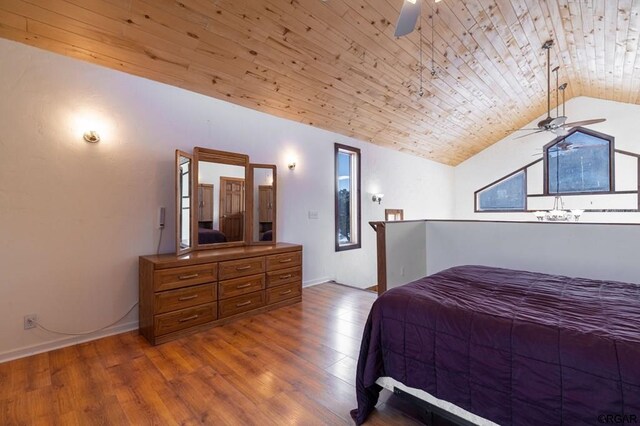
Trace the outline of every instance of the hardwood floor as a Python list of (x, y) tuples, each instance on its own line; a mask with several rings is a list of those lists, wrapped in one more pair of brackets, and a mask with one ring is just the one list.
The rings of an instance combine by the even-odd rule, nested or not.
[[(106, 425), (145, 424), (286, 425), (353, 424), (348, 412), (356, 406), (354, 385), (355, 371), (362, 330), (375, 294), (334, 284), (324, 284), (304, 289), (302, 303), (243, 320), (152, 348), (137, 332), (130, 332), (18, 360), (0, 364), (0, 425), (47, 425), (51, 424)], [(394, 396), (386, 392), (367, 425), (408, 425), (419, 424), (414, 418), (399, 409)]]

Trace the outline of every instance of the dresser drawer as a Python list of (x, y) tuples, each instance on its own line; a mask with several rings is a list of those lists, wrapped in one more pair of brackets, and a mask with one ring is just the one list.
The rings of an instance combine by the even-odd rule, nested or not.
[(266, 290), (267, 300), (267, 304), (271, 304), (279, 302), (294, 297), (301, 296), (302, 292), (301, 289), (301, 282), (299, 281), (297, 282), (293, 282), (281, 285), (277, 287), (270, 288)]
[(199, 285), (180, 289), (167, 291), (155, 294), (155, 313), (160, 314), (212, 302), (216, 300), (217, 288), (216, 284), (211, 283), (209, 284)]
[(283, 270), (267, 272), (267, 287), (272, 287), (281, 285), (287, 283), (302, 280), (302, 271), (301, 267), (295, 267), (297, 268), (283, 269)]
[(265, 261), (264, 257), (253, 257), (255, 258), (250, 258), (233, 261), (220, 262), (219, 267), (219, 279), (222, 280), (263, 273), (265, 269)]
[(219, 306), (220, 318), (224, 318), (244, 312), (251, 311), (265, 305), (265, 290), (260, 291), (219, 301)]
[(160, 291), (185, 287), (198, 284), (217, 281), (217, 263), (210, 263), (206, 264), (158, 270), (154, 272), (154, 291)]
[(155, 316), (154, 323), (154, 331), (157, 336), (188, 328), (198, 325), (213, 321), (217, 319), (217, 307), (215, 302), (208, 304)]
[(282, 254), (267, 256), (267, 271), (270, 271), (282, 269), (289, 268), (301, 265), (302, 257), (302, 251), (291, 252)]
[(225, 299), (265, 289), (265, 274), (260, 274), (251, 276), (222, 281), (218, 283), (219, 299)]

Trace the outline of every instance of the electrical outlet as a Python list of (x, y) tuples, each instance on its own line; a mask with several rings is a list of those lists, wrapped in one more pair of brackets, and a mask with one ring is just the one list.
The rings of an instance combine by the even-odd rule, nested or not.
[(34, 328), (36, 327), (37, 319), (37, 315), (33, 314), (28, 315), (24, 316), (24, 328), (25, 330)]
[(313, 220), (317, 220), (319, 215), (318, 211), (309, 211), (308, 214), (308, 218)]

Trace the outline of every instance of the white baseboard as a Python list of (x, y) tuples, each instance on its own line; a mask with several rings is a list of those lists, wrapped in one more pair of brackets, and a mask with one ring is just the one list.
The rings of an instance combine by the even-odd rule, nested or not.
[[(138, 328), (138, 321), (133, 321), (124, 324), (116, 325), (104, 330), (84, 336), (67, 336), (29, 346), (0, 353), (0, 363), (9, 361), (62, 348), (89, 341), (96, 340), (100, 338), (122, 333), (134, 330)], [(335, 282), (330, 278), (322, 278), (318, 279), (312, 280), (303, 283), (303, 287), (309, 287), (329, 282)]]
[(104, 330), (87, 335), (81, 336), (67, 336), (29, 346), (0, 353), (0, 363), (9, 361), (62, 348), (89, 341), (96, 340), (100, 338), (135, 330), (138, 328), (138, 320), (126, 323), (112, 326)]
[(333, 282), (333, 279), (329, 278), (319, 278), (321, 279), (317, 279), (304, 282), (303, 285), (304, 288), (313, 286), (329, 282)]

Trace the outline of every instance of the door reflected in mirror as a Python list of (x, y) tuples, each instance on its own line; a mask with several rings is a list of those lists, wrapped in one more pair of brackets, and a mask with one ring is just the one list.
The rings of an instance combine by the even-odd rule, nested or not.
[(252, 230), (251, 241), (254, 243), (263, 243), (267, 244), (275, 242), (276, 204), (276, 171), (275, 166), (269, 165), (251, 165), (252, 187), (252, 203), (253, 207), (252, 218)]
[(191, 231), (191, 221), (192, 213), (191, 209), (192, 201), (192, 186), (193, 164), (191, 156), (181, 151), (176, 151), (176, 212), (176, 254), (182, 254), (192, 250)]
[(235, 165), (198, 161), (198, 205), (196, 210), (197, 222), (198, 245), (204, 245), (244, 241), (245, 205), (245, 167)]

